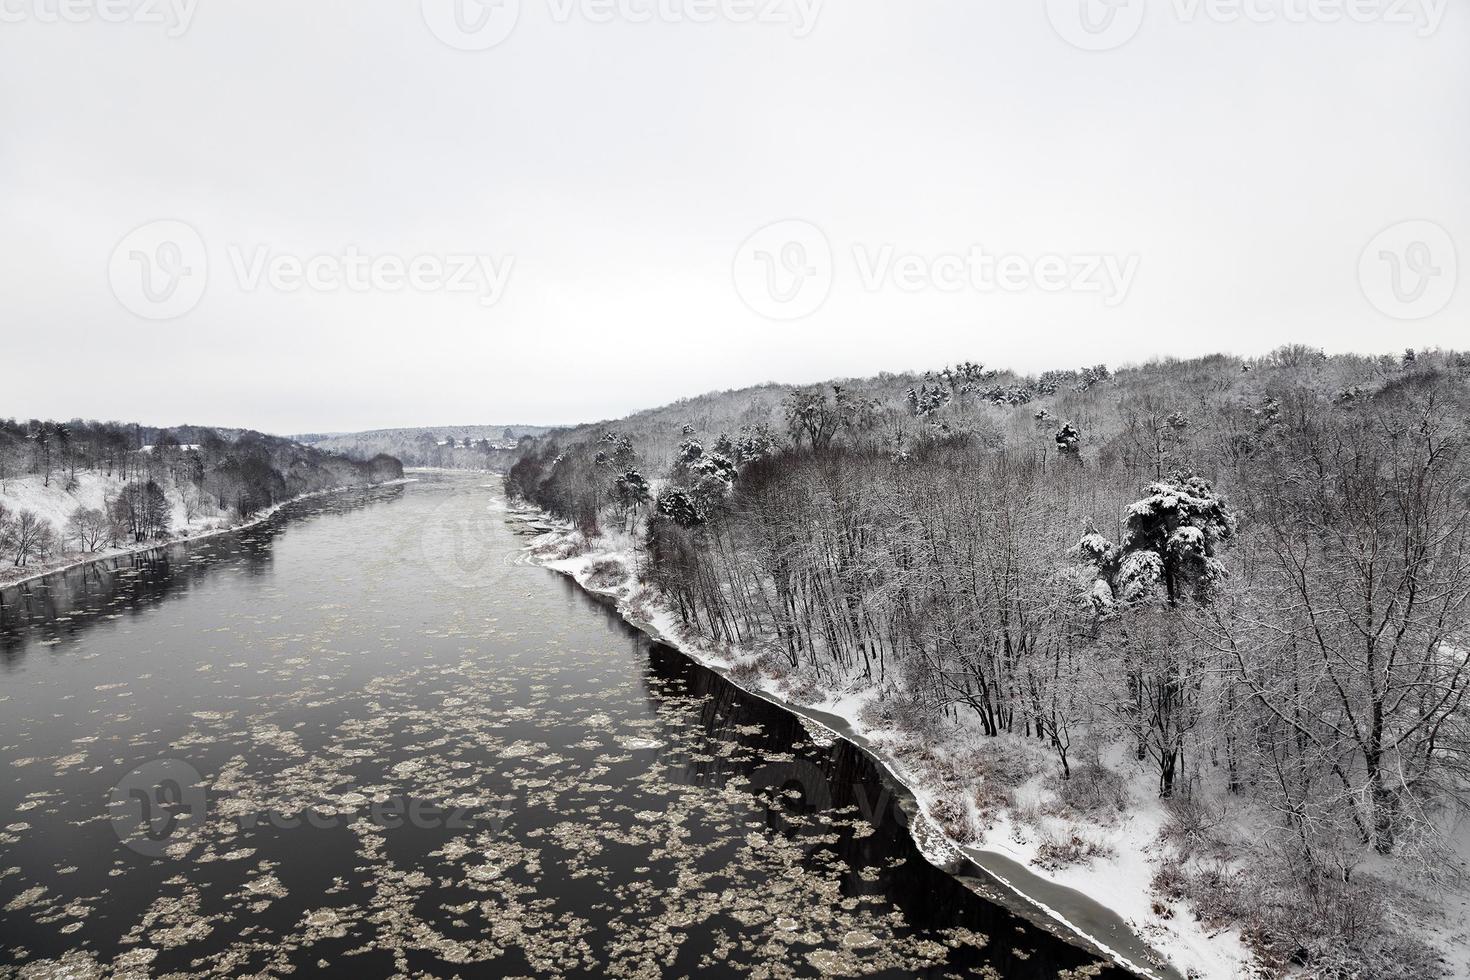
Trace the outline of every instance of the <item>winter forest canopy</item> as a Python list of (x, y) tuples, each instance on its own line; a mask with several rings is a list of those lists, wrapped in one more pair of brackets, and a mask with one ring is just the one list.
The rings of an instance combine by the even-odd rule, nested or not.
[(263, 510), (306, 493), (382, 482), (403, 476), (399, 460), (382, 455), (364, 463), (260, 433), (192, 427), (160, 429), (111, 422), (16, 420), (0, 420), (0, 567), (26, 568), (61, 555), (86, 555), (186, 534), (207, 522), (218, 525), (242, 521)]
[[(1315, 977), (1436, 977), (1437, 954), (1404, 925), (1420, 898), (1464, 871), (1451, 846), (1470, 792), (1470, 664), (1470, 356), (1437, 350), (1361, 358), (1290, 345), (1258, 360), (1220, 356), (1118, 369), (1096, 366), (1027, 377), (969, 362), (919, 377), (891, 375), (800, 389), (772, 386), (708, 396), (612, 423), (555, 432), (527, 446), (506, 479), (508, 491), (571, 522), (586, 536), (629, 534), (636, 543), (637, 573), (707, 642), (757, 653), (762, 674), (794, 678), (813, 693), (873, 691), (884, 722), (925, 735), (968, 725), (987, 743), (971, 758), (986, 788), (978, 811), (1024, 818), (1023, 785), (1042, 777), (1051, 805), (1085, 823), (1114, 820), (1128, 779), (1142, 778), (1167, 815), (1153, 891), (1184, 900), (1212, 928), (1237, 927), (1273, 974), (1295, 968)], [(1021, 748), (1045, 752), (1047, 772), (1019, 765)], [(965, 840), (968, 807), (954, 805), (950, 833)], [(1086, 859), (1076, 838), (1057, 861)]]
[(368, 461), (380, 455), (390, 455), (402, 461), (405, 466), (465, 470), (503, 471), (515, 462), (522, 439), (542, 435), (548, 429), (534, 426), (450, 426), (437, 429), (391, 429), (348, 434), (309, 434), (296, 437), (300, 442), (328, 452), (339, 453), (353, 459)]

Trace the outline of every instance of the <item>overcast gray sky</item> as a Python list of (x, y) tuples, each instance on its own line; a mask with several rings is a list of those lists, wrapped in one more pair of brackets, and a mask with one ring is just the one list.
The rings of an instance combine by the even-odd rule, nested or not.
[(964, 358), (1029, 370), (1223, 350), (1256, 354), (1291, 339), (1339, 350), (1470, 344), (1464, 245), (1470, 228), (1470, 17), (1438, 0), (1170, 0), (497, 0), (82, 0), (0, 0), (0, 414), (238, 425), (283, 432), (459, 423), (561, 423), (608, 417), (712, 389), (941, 366)]

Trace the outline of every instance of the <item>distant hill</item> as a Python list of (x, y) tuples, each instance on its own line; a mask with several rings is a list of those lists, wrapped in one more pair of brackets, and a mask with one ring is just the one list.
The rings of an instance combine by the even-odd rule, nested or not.
[[(710, 392), (641, 411), (617, 420), (606, 420), (554, 428), (537, 437), (538, 442), (569, 446), (594, 441), (612, 430), (633, 438), (644, 465), (658, 471), (671, 461), (679, 446), (691, 437), (712, 442), (721, 434), (732, 434), (765, 426), (780, 433), (786, 431), (785, 402), (794, 392), (819, 390), (830, 392), (833, 385), (839, 386), (850, 396), (864, 402), (878, 401), (905, 410), (907, 390), (924, 386), (926, 375), (913, 372), (884, 372), (868, 378), (833, 378), (819, 385), (769, 382), (744, 388)], [(985, 387), (998, 399), (1025, 380), (1011, 371), (994, 371), (987, 373)]]
[(516, 457), (520, 440), (539, 437), (550, 431), (547, 427), (522, 425), (452, 425), (439, 427), (386, 429), (352, 433), (311, 433), (294, 436), (301, 443), (359, 460), (368, 460), (380, 454), (388, 454), (401, 460), (405, 466), (482, 470), (506, 469)]

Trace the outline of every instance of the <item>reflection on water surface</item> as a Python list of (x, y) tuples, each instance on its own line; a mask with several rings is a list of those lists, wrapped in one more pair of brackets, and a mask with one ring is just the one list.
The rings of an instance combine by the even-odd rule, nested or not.
[(0, 977), (309, 975), (540, 976), (848, 975), (1040, 977), (1110, 975), (1087, 956), (984, 902), (915, 853), (892, 799), (864, 757), (846, 744), (819, 745), (797, 720), (635, 633), (561, 579), (517, 560), (522, 546), (485, 478), (434, 477), (417, 484), (306, 501), (243, 533), (93, 567), (4, 592), (0, 608)]

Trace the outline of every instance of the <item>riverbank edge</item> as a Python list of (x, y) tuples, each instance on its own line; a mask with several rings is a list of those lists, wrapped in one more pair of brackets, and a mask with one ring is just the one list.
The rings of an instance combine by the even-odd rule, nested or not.
[(364, 490), (410, 484), (418, 481), (413, 478), (406, 478), (354, 486), (340, 486), (299, 495), (266, 508), (247, 520), (237, 524), (206, 530), (196, 534), (174, 535), (166, 539), (85, 555), (79, 558), (72, 556), (62, 559), (60, 564), (50, 565), (38, 571), (26, 567), (24, 576), (11, 580), (0, 571), (0, 591), (21, 586), (47, 577), (101, 562), (204, 540), (221, 535), (245, 530), (268, 520), (285, 507), (307, 500), (352, 490)]
[[(786, 700), (777, 694), (737, 679), (727, 667), (669, 629), (635, 614), (629, 606), (627, 581), (609, 589), (590, 582), (590, 569), (600, 559), (627, 561), (622, 553), (589, 551), (574, 559), (557, 559), (537, 554), (538, 547), (556, 543), (571, 543), (580, 538), (566, 525), (533, 505), (507, 502), (507, 515), (539, 533), (525, 549), (531, 563), (567, 577), (591, 597), (613, 608), (624, 622), (656, 641), (675, 650), (749, 694), (815, 724), (864, 752), (918, 818), (907, 825), (920, 854), (984, 898), (1000, 905), (1051, 934), (1149, 980), (1185, 980), (1160, 951), (1137, 935), (1124, 919), (1093, 896), (1051, 880), (1026, 865), (1000, 853), (958, 844), (945, 834), (938, 823), (926, 817), (919, 793), (899, 772), (899, 763), (855, 729), (853, 720)], [(1107, 937), (1074, 921), (1084, 916), (1111, 927)]]

